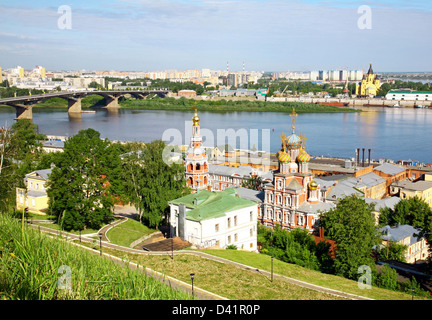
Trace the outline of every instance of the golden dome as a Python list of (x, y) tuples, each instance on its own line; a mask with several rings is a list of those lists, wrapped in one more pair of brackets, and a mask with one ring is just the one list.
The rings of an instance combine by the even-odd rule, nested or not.
[(308, 153), (303, 149), (302, 148), (297, 158), (297, 161), (302, 163), (307, 162), (311, 161), (310, 160), (310, 155), (308, 155)]
[(291, 159), (289, 154), (287, 153), (283, 150), (279, 151), (277, 155), (279, 162), (286, 163), (290, 162)]
[(193, 119), (192, 117), (193, 125), (199, 125), (200, 118), (198, 117), (196, 107), (193, 109), (195, 109), (195, 113)]
[(309, 184), (309, 188), (312, 190), (316, 190), (318, 186), (318, 185), (313, 179)]

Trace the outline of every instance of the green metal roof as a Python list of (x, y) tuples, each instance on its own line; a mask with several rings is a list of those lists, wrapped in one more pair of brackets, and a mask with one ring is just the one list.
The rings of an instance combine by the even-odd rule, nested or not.
[(256, 206), (257, 203), (238, 197), (234, 188), (228, 188), (223, 191), (217, 192), (213, 192), (206, 190), (202, 190), (192, 194), (170, 201), (169, 203), (178, 205), (183, 204), (187, 207), (193, 209), (186, 212), (186, 219), (195, 221), (199, 221), (221, 217), (225, 216), (226, 213), (243, 208), (252, 206)]
[(400, 93), (417, 94), (432, 94), (432, 91), (420, 91), (404, 90), (391, 90), (387, 93), (391, 94), (393, 93), (397, 94), (395, 93)]

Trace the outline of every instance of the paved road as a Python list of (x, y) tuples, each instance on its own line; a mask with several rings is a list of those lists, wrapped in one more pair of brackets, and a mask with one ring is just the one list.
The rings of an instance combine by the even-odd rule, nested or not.
[[(174, 251), (175, 252), (167, 251), (150, 252), (121, 246), (104, 241), (102, 241), (102, 253), (104, 247), (115, 249), (134, 254), (153, 255), (173, 255), (189, 254), (199, 256), (208, 259), (228, 264), (253, 272), (259, 272), (270, 279), (271, 273), (264, 270), (259, 270), (254, 267), (235, 262), (230, 260), (211, 255), (206, 253), (188, 250)], [(281, 275), (273, 273), (273, 278), (285, 281), (303, 287), (347, 299), (358, 300), (374, 300), (369, 298), (343, 292), (327, 288), (298, 280)], [(191, 285), (171, 277), (165, 276), (158, 272), (148, 268), (143, 269), (143, 267), (131, 262), (128, 267), (139, 268), (147, 273), (146, 274), (168, 283), (173, 287), (191, 293)], [(204, 300), (228, 300), (226, 298), (194, 286), (194, 293), (197, 298)], [(55, 230), (41, 226), (29, 225), (35, 229), (39, 229), (50, 234), (59, 235), (60, 231)], [(80, 236), (71, 233), (61, 232), (60, 234), (68, 240), (78, 240)], [(103, 253), (104, 256), (118, 263), (126, 264), (121, 259), (107, 254)], [(81, 236), (81, 242), (93, 242), (93, 239), (88, 238), (89, 235)], [(99, 254), (99, 251), (84, 246), (82, 247), (94, 253)]]

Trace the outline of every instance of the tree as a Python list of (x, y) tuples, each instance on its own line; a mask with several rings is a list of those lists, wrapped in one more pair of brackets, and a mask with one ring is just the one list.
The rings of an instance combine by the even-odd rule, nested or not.
[(396, 204), (393, 210), (390, 210), (389, 219), (389, 225), (394, 225), (398, 223), (402, 225), (407, 224), (413, 226), (413, 227), (422, 229), (426, 227), (428, 217), (432, 216), (432, 211), (427, 202), (417, 196), (412, 198), (407, 199), (403, 199)]
[(262, 190), (262, 181), (261, 177), (257, 176), (250, 176), (252, 177), (244, 178), (242, 181), (242, 187), (254, 190), (258, 190), (258, 191)]
[(112, 211), (120, 167), (120, 159), (108, 141), (100, 139), (100, 133), (92, 129), (78, 131), (79, 133), (65, 141), (64, 152), (53, 158), (55, 166), (52, 170), (47, 187), (47, 191), (49, 198), (49, 207), (50, 213), (56, 216), (61, 227), (66, 230), (81, 230), (87, 228), (98, 229), (103, 224), (112, 220)]
[(361, 265), (368, 265), (373, 270), (375, 270), (375, 264), (372, 258), (372, 248), (378, 244), (380, 240), (379, 234), (375, 225), (375, 221), (372, 213), (374, 205), (368, 204), (363, 200), (354, 195), (342, 199), (337, 203), (337, 207), (321, 215), (320, 224), (324, 229), (328, 238), (336, 241), (336, 246), (334, 263), (335, 273), (348, 278), (357, 280), (359, 276), (358, 269)]
[(34, 170), (38, 160), (42, 152), (40, 140), (46, 139), (45, 135), (37, 133), (37, 126), (28, 120), (19, 120), (10, 127), (5, 126), (0, 129), (0, 208), (5, 211), (10, 205), (15, 205), (16, 187), (24, 187), (23, 179), (26, 174)]
[(407, 249), (406, 245), (396, 243), (392, 241), (390, 241), (387, 245), (379, 249), (377, 249), (378, 256), (378, 260), (380, 261), (393, 260), (402, 262), (406, 262), (405, 253)]
[(166, 145), (163, 141), (156, 140), (135, 151), (123, 160), (123, 179), (125, 183), (125, 188), (131, 202), (138, 209), (140, 221), (151, 227), (157, 227), (167, 217), (168, 211), (168, 201), (175, 199), (183, 195), (186, 189), (186, 183), (183, 164), (169, 163), (163, 156)]

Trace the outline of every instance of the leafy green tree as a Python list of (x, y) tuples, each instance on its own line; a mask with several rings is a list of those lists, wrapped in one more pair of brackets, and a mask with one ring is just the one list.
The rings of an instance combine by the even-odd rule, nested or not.
[(379, 234), (375, 225), (375, 220), (372, 213), (373, 209), (373, 205), (366, 203), (363, 199), (359, 198), (354, 195), (342, 199), (337, 203), (337, 207), (321, 215), (320, 224), (324, 229), (328, 238), (336, 241), (336, 249), (334, 262), (335, 274), (343, 276), (352, 279), (359, 279), (358, 268), (362, 265), (368, 265), (373, 271), (375, 268), (375, 264), (372, 258), (372, 248), (378, 244), (380, 240)]
[(290, 231), (282, 229), (280, 225), (276, 225), (273, 230), (271, 230), (259, 224), (258, 227), (258, 240), (263, 246), (261, 252), (272, 256), (282, 261), (295, 264), (315, 270), (320, 270), (324, 272), (332, 272), (332, 261), (329, 255), (329, 245), (325, 243), (321, 243), (317, 246), (313, 237), (307, 230), (297, 228)]
[(242, 182), (242, 187), (254, 190), (262, 190), (262, 181), (261, 177), (257, 176), (251, 176), (251, 177), (243, 179)]
[(394, 260), (402, 262), (406, 262), (405, 253), (407, 249), (407, 246), (390, 241), (387, 245), (377, 250), (378, 256), (378, 261)]
[(10, 127), (5, 126), (0, 129), (0, 207), (5, 211), (8, 207), (15, 206), (16, 192), (16, 187), (24, 187), (23, 181), (25, 174), (35, 170), (37, 162), (42, 152), (42, 145), (39, 140), (44, 140), (47, 136), (37, 133), (37, 126), (28, 120), (19, 120)]
[(166, 145), (163, 141), (157, 140), (147, 144), (143, 147), (134, 151), (128, 156), (123, 159), (123, 166), (122, 176), (125, 183), (125, 189), (130, 201), (138, 210), (140, 221), (151, 227), (158, 227), (167, 216), (169, 210), (168, 201), (175, 199), (183, 195), (187, 190), (183, 164), (168, 163), (167, 159), (163, 157)]
[(108, 140), (101, 140), (99, 132), (92, 129), (86, 129), (65, 141), (64, 151), (53, 159), (55, 165), (49, 178), (47, 193), (49, 197), (49, 207), (50, 213), (56, 216), (62, 228), (66, 230), (81, 230), (85, 228), (100, 228), (102, 224), (112, 220), (112, 211), (120, 167), (120, 159), (110, 144)]
[(402, 224), (407, 224), (412, 226), (416, 228), (425, 228), (428, 220), (428, 217), (432, 216), (432, 211), (428, 204), (425, 200), (420, 198), (416, 196), (412, 198), (407, 199), (403, 199), (395, 205), (394, 209), (390, 211), (389, 222), (390, 225), (394, 225), (398, 223)]
[(386, 265), (383, 265), (379, 273), (377, 273), (376, 279), (375, 281), (378, 286), (381, 287), (391, 290), (397, 290), (399, 285), (398, 281), (397, 280), (397, 272), (392, 268)]

